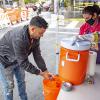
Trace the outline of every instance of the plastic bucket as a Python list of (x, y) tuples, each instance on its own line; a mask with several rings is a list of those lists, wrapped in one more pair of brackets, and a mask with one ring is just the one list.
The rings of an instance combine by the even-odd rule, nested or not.
[[(72, 43), (71, 41), (67, 40), (62, 40), (61, 42), (60, 55), (60, 59), (59, 68), (58, 70), (60, 78), (64, 81), (72, 83), (73, 85), (77, 85), (83, 83), (83, 82), (85, 78), (87, 67), (88, 58), (89, 54), (90, 42), (88, 41), (82, 41), (80, 42), (79, 40), (79, 44), (78, 41), (75, 45), (71, 45)], [(78, 45), (76, 44), (78, 43)]]
[(43, 90), (44, 96), (44, 100), (56, 100), (57, 97), (60, 89), (61, 87), (61, 83), (62, 83), (59, 77), (56, 76), (56, 78), (55, 76), (53, 80), (48, 80), (44, 79), (43, 82)]

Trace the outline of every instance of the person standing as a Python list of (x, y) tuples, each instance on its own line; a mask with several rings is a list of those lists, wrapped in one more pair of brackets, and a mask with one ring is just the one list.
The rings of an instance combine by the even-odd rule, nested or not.
[[(4, 100), (13, 100), (13, 96), (14, 80), (14, 75), (15, 75), (17, 82), (18, 86), (19, 94), (21, 100), (28, 100), (26, 91), (25, 78), (25, 70), (33, 74), (39, 75), (45, 78), (45, 79), (49, 79), (52, 75), (48, 72), (46, 65), (41, 55), (40, 46), (40, 39), (44, 34), (48, 26), (48, 24), (42, 17), (36, 16), (32, 18), (29, 24), (22, 27), (15, 28), (10, 31), (7, 32), (0, 40), (0, 78), (2, 83), (4, 94)], [(33, 56), (36, 63), (38, 67), (38, 68), (33, 65), (33, 64), (29, 62), (28, 57), (31, 54), (29, 53), (33, 53)]]

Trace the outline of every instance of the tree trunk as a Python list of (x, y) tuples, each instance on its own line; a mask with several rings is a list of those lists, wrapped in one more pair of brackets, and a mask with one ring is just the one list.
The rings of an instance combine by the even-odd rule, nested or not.
[(5, 0), (3, 0), (3, 8), (5, 8)]
[(24, 0), (19, 0), (19, 6), (24, 7), (25, 5)]

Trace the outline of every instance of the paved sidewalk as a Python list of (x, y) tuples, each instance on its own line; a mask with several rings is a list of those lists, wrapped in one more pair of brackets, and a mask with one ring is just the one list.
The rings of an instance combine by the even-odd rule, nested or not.
[[(72, 21), (68, 22), (66, 20), (66, 25), (64, 26), (59, 27), (59, 31), (58, 28), (58, 27), (53, 28), (49, 28), (46, 32), (44, 36), (41, 40), (41, 51), (43, 52), (41, 52), (43, 56), (46, 63), (47, 67), (50, 72), (54, 73), (56, 72), (56, 68), (53, 66), (55, 66), (57, 61), (56, 60), (56, 52), (57, 42), (59, 43), (61, 39), (67, 37), (67, 38), (71, 36), (72, 35), (76, 35), (71, 33), (73, 33), (78, 32), (76, 28), (80, 28), (79, 27), (81, 24), (77, 26), (77, 24), (74, 28), (76, 29), (66, 29), (67, 25), (69, 25), (71, 22)], [(26, 83), (28, 96), (29, 100), (44, 100), (43, 96), (42, 83), (42, 79), (43, 81), (42, 77), (30, 74), (26, 72)], [(6, 31), (11, 29), (11, 28), (24, 25), (28, 23), (28, 21), (21, 23), (8, 28), (6, 28), (2, 30), (0, 30), (0, 37), (4, 35), (2, 34), (5, 34)], [(16, 82), (15, 80), (14, 98), (14, 100), (20, 100), (18, 94)], [(1, 85), (0, 83), (0, 100), (3, 100), (3, 96), (1, 95), (3, 95)], [(34, 64), (35, 64), (33, 60), (32, 55), (30, 55), (29, 60)], [(70, 34), (67, 34), (68, 33)]]

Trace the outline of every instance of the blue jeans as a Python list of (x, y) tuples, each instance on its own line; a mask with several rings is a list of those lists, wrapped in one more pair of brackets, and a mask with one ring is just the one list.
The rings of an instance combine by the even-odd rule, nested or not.
[(19, 94), (21, 100), (28, 100), (27, 97), (26, 91), (25, 78), (25, 73), (24, 69), (23, 69), (19, 66), (16, 64), (17, 65), (10, 66), (6, 68), (4, 68), (4, 67), (0, 62), (0, 80), (2, 84), (4, 93), (4, 100), (13, 100), (13, 95), (14, 81), (14, 74), (15, 76), (17, 81)]

